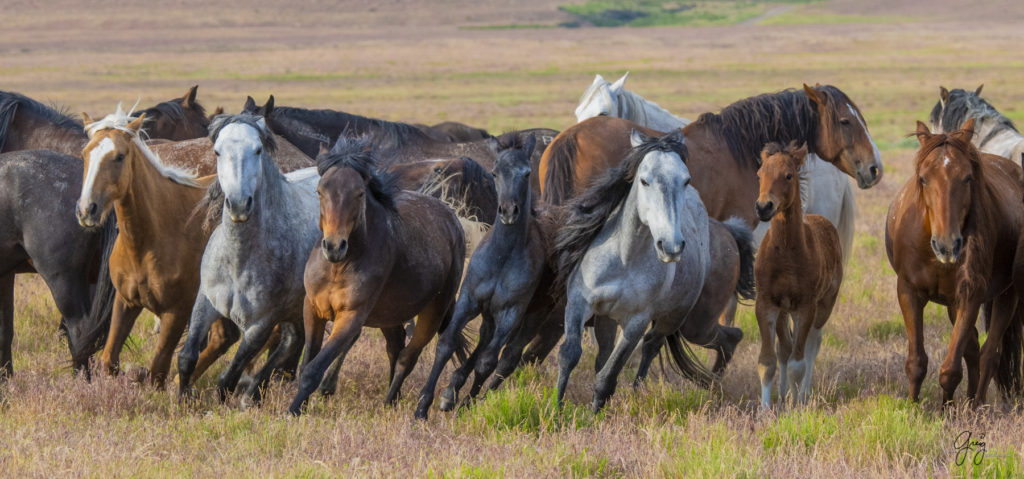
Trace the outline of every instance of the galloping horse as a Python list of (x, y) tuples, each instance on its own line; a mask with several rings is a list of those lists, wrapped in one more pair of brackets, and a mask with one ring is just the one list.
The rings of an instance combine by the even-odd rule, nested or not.
[(1015, 162), (1019, 161), (1024, 153), (1024, 135), (1021, 135), (1011, 120), (999, 112), (980, 96), (983, 85), (972, 92), (961, 89), (948, 90), (944, 87), (940, 87), (940, 99), (933, 108), (929, 118), (933, 133), (953, 132), (960, 129), (964, 122), (970, 118), (975, 119), (975, 133), (972, 137), (972, 143), (981, 152), (1001, 156)]
[[(835, 227), (824, 217), (817, 215), (804, 215), (801, 203), (799, 171), (808, 154), (806, 144), (798, 148), (794, 141), (787, 147), (775, 142), (768, 144), (761, 153), (760, 188), (756, 209), (761, 221), (771, 221), (771, 226), (759, 248), (754, 267), (756, 282), (759, 288), (755, 311), (761, 335), (761, 348), (758, 369), (762, 391), (761, 406), (769, 409), (776, 363), (780, 370), (780, 397), (786, 397), (787, 388), (791, 386), (798, 401), (805, 402), (809, 396), (812, 372), (822, 339), (822, 328), (831, 315), (843, 277), (841, 244)], [(776, 356), (774, 341), (777, 334), (780, 355)]]
[[(972, 143), (974, 120), (969, 118), (961, 129), (945, 134), (931, 134), (924, 123), (918, 122), (916, 135), (921, 145), (915, 160), (915, 173), (908, 180), (890, 205), (886, 226), (886, 249), (889, 260), (897, 275), (897, 295), (907, 330), (908, 346), (906, 369), (912, 399), (917, 401), (927, 369), (928, 359), (924, 350), (923, 309), (929, 301), (945, 305), (953, 328), (947, 353), (940, 370), (943, 403), (951, 402), (962, 377), (961, 358), (966, 360), (968, 371), (968, 397), (976, 404), (984, 404), (989, 380), (995, 375), (997, 384), (1007, 393), (1020, 385), (1020, 354), (1008, 354), (1021, 349), (1020, 325), (1012, 325), (1019, 299), (1012, 285), (1012, 266), (1024, 220), (1022, 173), (1017, 164), (995, 155), (980, 153)], [(975, 325), (980, 306), (991, 302), (989, 332), (981, 354), (980, 377), (978, 339)]]
[[(837, 227), (842, 241), (844, 261), (848, 261), (853, 245), (855, 205), (852, 190), (848, 181), (842, 172), (820, 159), (817, 155), (810, 154), (800, 171), (802, 203), (806, 213), (824, 216)], [(676, 116), (652, 102), (623, 87), (628, 73), (614, 83), (607, 82), (599, 74), (583, 94), (575, 111), (578, 122), (597, 116), (611, 116), (625, 119), (654, 130), (666, 132), (686, 127), (691, 121)], [(758, 245), (768, 228), (768, 222), (760, 222), (754, 232), (755, 241)]]
[(494, 172), (499, 206), (494, 228), (489, 231), (472, 257), (456, 303), (453, 319), (444, 330), (438, 342), (436, 355), (429, 379), (420, 394), (415, 417), (426, 418), (441, 373), (456, 349), (463, 330), (470, 320), (481, 314), (483, 318), (479, 343), (468, 359), (453, 375), (450, 398), (445, 398), (449, 410), (454, 404), (456, 394), (472, 370), (476, 373), (469, 397), (475, 397), (496, 366), (499, 353), (512, 332), (529, 313), (551, 309), (546, 290), (536, 294), (546, 267), (544, 239), (531, 204), (530, 161), (536, 139), (531, 135), (524, 144), (502, 149), (495, 143), (497, 159)]
[[(693, 175), (693, 184), (700, 193), (711, 217), (722, 220), (735, 216), (745, 219), (752, 228), (758, 220), (751, 207), (757, 196), (757, 161), (762, 146), (771, 141), (790, 141), (807, 142), (812, 152), (856, 179), (860, 188), (869, 188), (880, 180), (883, 172), (880, 155), (855, 104), (840, 90), (831, 86), (805, 86), (804, 91), (790, 90), (745, 99), (728, 106), (718, 114), (706, 113), (682, 129), (691, 152), (689, 168)], [(549, 204), (560, 204), (573, 196), (604, 171), (622, 161), (630, 149), (629, 134), (634, 128), (649, 136), (658, 133), (628, 121), (610, 117), (595, 117), (580, 123), (562, 132), (545, 152), (539, 167), (543, 197)]]
[(271, 158), (277, 146), (262, 117), (242, 114), (218, 117), (211, 125), (211, 138), (218, 156), (218, 183), (211, 187), (205, 200), (197, 209), (208, 212), (208, 228), (214, 228), (202, 258), (200, 287), (192, 313), (188, 336), (178, 360), (180, 394), (187, 390), (202, 342), (214, 321), (220, 318), (231, 319), (242, 332), (242, 342), (232, 362), (219, 378), (218, 389), (222, 400), (234, 389), (243, 370), (266, 342), (275, 326), (281, 328), (281, 341), (262, 370), (256, 375), (247, 392), (247, 396), (258, 403), (261, 391), (275, 368), (294, 373), (302, 347), (301, 317), (305, 295), (302, 280), (306, 259), (318, 240), (316, 183), (320, 179), (313, 168), (298, 170), (284, 176)]
[(691, 187), (685, 159), (688, 154), (679, 131), (650, 140), (637, 133), (631, 135), (632, 150), (619, 166), (610, 170), (582, 195), (568, 205), (569, 215), (558, 235), (555, 250), (558, 256), (558, 287), (565, 285), (567, 293), (564, 328), (566, 333), (559, 357), (558, 400), (562, 402), (570, 375), (581, 355), (581, 336), (584, 323), (593, 315), (598, 332), (618, 324), (622, 329), (612, 353), (602, 352), (607, 358), (596, 377), (593, 405), (595, 411), (601, 408), (615, 389), (618, 374), (649, 326), (650, 343), (660, 347), (664, 338), (680, 329), (686, 314), (696, 304), (709, 269), (709, 218), (695, 189)]
[[(390, 386), (385, 401), (389, 405), (396, 401), (405, 378), (413, 368), (423, 348), (450, 321), (465, 258), (463, 233), (456, 217), (443, 202), (429, 196), (396, 189), (392, 178), (377, 172), (375, 160), (367, 151), (368, 141), (341, 137), (330, 152), (318, 157), (320, 212), (319, 224), (323, 234), (320, 246), (310, 253), (304, 275), (306, 294), (304, 317), (306, 353), (299, 382), (299, 390), (289, 409), (292, 414), (299, 414), (304, 403), (319, 385), (324, 392), (333, 392), (337, 373), (347, 352), (365, 327), (381, 328), (385, 336), (391, 368)], [(411, 342), (406, 346), (404, 324), (411, 320), (418, 316)], [(326, 344), (321, 348), (326, 320), (333, 320), (333, 328)], [(329, 365), (332, 369), (322, 384)]]
[[(118, 371), (120, 351), (138, 315), (144, 307), (160, 317), (161, 331), (157, 351), (149, 368), (152, 382), (161, 388), (168, 372), (174, 349), (187, 324), (199, 282), (199, 265), (208, 236), (200, 227), (188, 224), (192, 209), (204, 195), (206, 187), (216, 179), (212, 176), (198, 178), (189, 172), (163, 164), (141, 139), (140, 132), (145, 116), (133, 120), (119, 108), (117, 112), (95, 122), (83, 114), (90, 140), (82, 152), (85, 163), (83, 187), (76, 210), (80, 225), (89, 229), (103, 224), (114, 209), (119, 230), (109, 261), (110, 276), (118, 294), (114, 303), (109, 335), (100, 361), (110, 373)], [(231, 344), (222, 334), (213, 335), (200, 363), (203, 370)]]

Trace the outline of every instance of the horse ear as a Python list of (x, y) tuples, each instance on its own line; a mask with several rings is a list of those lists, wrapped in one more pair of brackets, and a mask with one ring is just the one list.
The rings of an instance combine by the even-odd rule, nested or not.
[(977, 96), (981, 96), (980, 95), (984, 86), (984, 84), (982, 84), (978, 86), (975, 92), (976, 97)]
[(954, 136), (960, 138), (964, 141), (969, 143), (974, 135), (975, 118), (971, 117), (962, 124), (961, 129), (957, 131), (950, 134), (950, 136)]
[(198, 87), (198, 85), (195, 85), (190, 88), (182, 98), (182, 106), (186, 108), (192, 107), (195, 103)]
[(532, 156), (536, 143), (536, 139), (535, 135), (531, 133), (523, 143), (523, 150), (527, 158), (529, 158)]
[(329, 145), (325, 142), (319, 142), (319, 145), (318, 156), (324, 155), (329, 153)]
[(943, 106), (948, 102), (949, 98), (949, 92), (944, 86), (940, 86), (940, 101)]
[(595, 77), (593, 84), (600, 84), (605, 82), (604, 78), (600, 74), (596, 74)]
[(806, 162), (806, 158), (808, 154), (808, 146), (805, 140), (796, 150), (795, 150), (793, 154), (797, 160), (797, 166), (800, 167)]
[(143, 113), (130, 123), (126, 125), (126, 128), (136, 134), (141, 128), (145, 119), (146, 115), (147, 114)]
[(217, 106), (213, 112), (212, 116), (210, 117), (219, 115), (224, 114), (224, 108), (221, 106)]
[(615, 91), (619, 91), (623, 89), (625, 81), (627, 80), (629, 74), (628, 70), (624, 75), (611, 85), (610, 89)]
[(83, 126), (87, 126), (95, 121), (85, 112), (81, 112), (80, 114), (83, 122)]
[(268, 99), (263, 108), (264, 110), (264, 114), (265, 116), (269, 116), (273, 110), (274, 108), (274, 102), (275, 100), (273, 95), (270, 95)]
[(808, 84), (802, 84), (805, 92), (811, 101), (819, 105), (824, 105), (826, 101), (824, 96), (820, 92), (814, 88), (807, 85)]
[(501, 147), (500, 143), (497, 138), (493, 137), (488, 138), (487, 145), (488, 147), (495, 156), (499, 154)]
[(243, 111), (246, 112), (251, 112), (255, 111), (257, 107), (256, 106), (255, 102), (252, 96), (247, 96), (247, 98), (243, 107)]
[(928, 139), (932, 137), (930, 130), (927, 125), (920, 121), (917, 121), (917, 128), (915, 134), (919, 141), (919, 143), (923, 145)]
[(635, 129), (632, 129), (630, 137), (630, 141), (633, 148), (637, 147), (644, 143), (649, 138), (641, 132)]

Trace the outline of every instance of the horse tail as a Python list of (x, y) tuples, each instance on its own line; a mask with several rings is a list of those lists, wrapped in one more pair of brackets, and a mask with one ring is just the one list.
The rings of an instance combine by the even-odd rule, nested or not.
[(681, 330), (678, 330), (666, 338), (667, 345), (675, 367), (683, 376), (692, 381), (699, 386), (706, 389), (709, 389), (715, 377), (713, 372), (706, 368), (696, 356), (686, 340), (683, 338)]
[(840, 237), (842, 252), (843, 264), (848, 264), (852, 252), (853, 240), (854, 236), (855, 204), (853, 196), (853, 192), (849, 184), (849, 181), (844, 178), (844, 187), (839, 221), (837, 228)]
[[(469, 199), (470, 193), (468, 184), (464, 183), (460, 185), (454, 183), (456, 174), (448, 174), (444, 171), (432, 173), (416, 192), (434, 197), (442, 201), (453, 211), (461, 226), (464, 234), (466, 249), (465, 259), (469, 259), (491, 226), (487, 222), (477, 217), (476, 212), (481, 209), (474, 206)], [(461, 174), (463, 183), (467, 180), (467, 173), (476, 179), (484, 178), (486, 171), (480, 172), (473, 171), (471, 165), (468, 173), (464, 165), (464, 170)], [(466, 164), (473, 161), (468, 158), (464, 158)], [(473, 162), (477, 169), (484, 170), (479, 165)]]
[(740, 272), (735, 291), (738, 296), (743, 299), (751, 300), (756, 297), (756, 292), (754, 276), (754, 262), (756, 250), (753, 243), (753, 235), (751, 230), (747, 224), (741, 219), (737, 217), (731, 217), (722, 223), (736, 242), (740, 258)]
[(109, 331), (113, 307), (117, 293), (111, 280), (109, 268), (110, 258), (118, 233), (116, 214), (112, 212), (101, 229), (101, 253), (99, 269), (88, 315), (83, 330), (82, 338), (77, 341), (72, 341), (72, 357), (75, 362), (84, 363), (90, 356), (104, 347)]
[(542, 193), (542, 200), (549, 205), (562, 205), (575, 195), (574, 187), (576, 172), (576, 161), (578, 150), (578, 142), (574, 134), (568, 134), (564, 136), (560, 135), (545, 149), (541, 162), (547, 161), (547, 171), (544, 180), (544, 187)]
[(1019, 397), (1024, 391), (1024, 311), (1019, 307), (1017, 312), (1012, 316), (1002, 339), (999, 363), (996, 373), (996, 384), (1006, 398)]

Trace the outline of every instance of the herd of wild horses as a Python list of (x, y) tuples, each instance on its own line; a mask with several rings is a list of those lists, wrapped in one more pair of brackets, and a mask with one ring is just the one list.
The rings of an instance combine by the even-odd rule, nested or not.
[[(593, 408), (600, 409), (615, 391), (618, 376), (634, 349), (640, 348), (639, 383), (664, 345), (681, 374), (707, 388), (722, 375), (744, 334), (732, 325), (738, 299), (753, 299), (762, 342), (758, 365), (763, 407), (770, 408), (775, 374), (779, 372), (779, 397), (806, 402), (824, 327), (836, 302), (852, 244), (854, 211), (849, 176), (864, 190), (878, 183), (883, 174), (882, 161), (858, 106), (836, 86), (808, 86), (744, 99), (690, 122), (623, 88), (626, 76), (613, 83), (598, 75), (579, 101), (576, 124), (561, 132), (539, 128), (498, 135), (453, 122), (430, 126), (383, 121), (337, 111), (258, 105), (249, 97), (240, 114), (206, 114), (192, 87), (184, 96), (146, 109), (77, 120), (18, 93), (0, 93), (0, 382), (13, 373), (14, 276), (28, 271), (40, 274), (54, 297), (76, 371), (118, 373), (121, 350), (143, 308), (158, 316), (159, 338), (147, 375), (154, 387), (164, 387), (178, 344), (178, 393), (189, 398), (194, 380), (239, 340), (238, 350), (216, 383), (222, 401), (246, 383), (242, 405), (258, 404), (271, 378), (298, 377), (298, 392), (289, 409), (298, 415), (313, 391), (334, 394), (343, 359), (366, 326), (382, 330), (391, 370), (385, 402), (393, 405), (424, 347), (438, 336), (434, 361), (414, 414), (426, 418), (441, 375), (453, 355), (459, 363), (438, 405), (448, 411), (498, 386), (521, 364), (543, 361), (561, 340), (557, 395), (560, 402), (579, 358), (584, 325), (592, 325), (598, 348)], [(923, 348), (922, 311), (928, 301), (946, 305), (954, 328), (940, 374), (944, 402), (952, 401), (966, 361), (969, 399), (982, 405), (991, 379), (1007, 397), (1024, 392), (1024, 236), (1024, 174), (1016, 162), (1024, 152), (1024, 136), (979, 95), (977, 91), (941, 89), (928, 126), (918, 121), (915, 171), (891, 204), (886, 225), (886, 250), (898, 278), (897, 294), (909, 340), (906, 368), (912, 399), (918, 399), (928, 360)], [(462, 330), (480, 315), (479, 343), (471, 349)], [(693, 344), (715, 352), (710, 368), (691, 350)], [(977, 317), (989, 336), (979, 348)], [(459, 394), (472, 372), (473, 384), (460, 402)], [(252, 366), (265, 350), (268, 358), (258, 370)]]

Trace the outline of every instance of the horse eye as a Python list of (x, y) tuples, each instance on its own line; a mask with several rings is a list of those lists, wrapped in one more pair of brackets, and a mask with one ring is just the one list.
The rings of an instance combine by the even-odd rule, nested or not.
[(258, 147), (255, 151), (255, 154), (258, 155), (262, 154), (262, 147)]
[(116, 163), (117, 162), (120, 162), (124, 160), (124, 155), (123, 153), (119, 153), (115, 158)]
[(966, 184), (970, 183), (973, 179), (973, 177), (972, 175), (968, 175), (964, 180), (965, 185)]
[(787, 180), (791, 180), (793, 176), (793, 175), (794, 174), (791, 173), (787, 174), (786, 178)]
[(850, 124), (850, 120), (847, 118), (843, 118), (839, 120), (842, 125), (848, 125)]
[(921, 185), (922, 186), (926, 185), (926, 181), (924, 177), (919, 177), (919, 181)]
[(642, 185), (646, 187), (650, 185), (649, 184), (646, 180), (642, 179), (640, 181)]
[(220, 155), (219, 151), (215, 150), (214, 151), (215, 156), (219, 157)]

